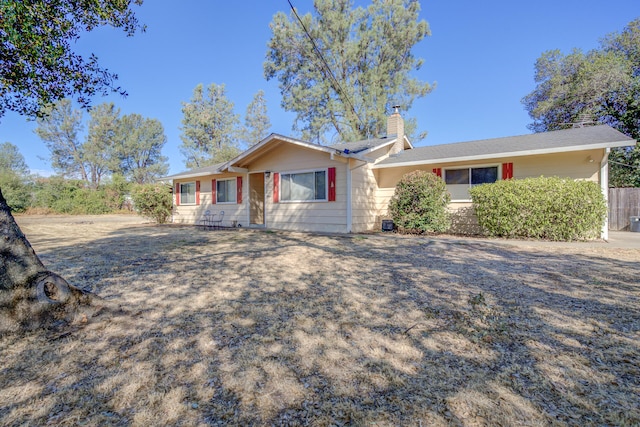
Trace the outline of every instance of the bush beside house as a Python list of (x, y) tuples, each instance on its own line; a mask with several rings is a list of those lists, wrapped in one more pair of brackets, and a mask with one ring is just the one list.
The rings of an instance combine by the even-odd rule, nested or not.
[(134, 186), (132, 193), (132, 197), (135, 209), (140, 215), (151, 219), (160, 224), (168, 222), (171, 217), (173, 207), (172, 190), (170, 185), (162, 184), (142, 184)]
[(470, 192), (478, 222), (485, 234), (495, 237), (545, 239), (559, 241), (584, 240), (599, 237), (607, 212), (606, 201), (598, 184), (590, 181), (578, 181), (553, 177), (540, 177), (517, 180), (505, 180), (473, 187)]
[(445, 232), (450, 226), (450, 220), (447, 208), (450, 201), (450, 195), (446, 189), (445, 182), (439, 177), (432, 173), (424, 171), (414, 171), (403, 176), (396, 186), (394, 194), (389, 203), (389, 212), (395, 224), (401, 232), (416, 233)]

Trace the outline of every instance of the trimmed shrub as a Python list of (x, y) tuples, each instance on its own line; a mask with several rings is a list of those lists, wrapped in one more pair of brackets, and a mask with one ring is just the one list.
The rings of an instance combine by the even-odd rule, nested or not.
[(601, 190), (597, 183), (589, 181), (579, 181), (554, 177), (540, 177), (517, 180), (505, 180), (473, 187), (470, 192), (478, 222), (487, 235), (495, 237), (544, 239), (558, 241), (585, 240), (599, 237), (603, 225), (607, 214), (607, 205)]
[(450, 226), (450, 220), (447, 207), (450, 201), (450, 195), (446, 189), (445, 182), (439, 177), (432, 173), (424, 171), (414, 171), (403, 176), (396, 186), (394, 194), (389, 203), (389, 212), (395, 224), (401, 232), (414, 233), (445, 232)]
[(173, 207), (172, 190), (170, 185), (162, 184), (142, 184), (133, 186), (132, 197), (135, 209), (139, 215), (149, 218), (160, 224), (166, 223), (171, 217)]

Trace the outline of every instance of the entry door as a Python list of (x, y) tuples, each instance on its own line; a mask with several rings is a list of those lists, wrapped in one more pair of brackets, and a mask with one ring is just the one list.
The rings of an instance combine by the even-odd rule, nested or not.
[(265, 197), (265, 182), (264, 173), (253, 173), (249, 175), (250, 197), (250, 224), (255, 225), (264, 225), (265, 221), (264, 215)]

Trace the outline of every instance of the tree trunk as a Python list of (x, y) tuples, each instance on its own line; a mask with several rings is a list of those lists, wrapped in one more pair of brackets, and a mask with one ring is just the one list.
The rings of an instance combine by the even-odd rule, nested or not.
[(69, 304), (82, 302), (89, 294), (77, 288), (70, 286), (65, 279), (47, 269), (38, 257), (12, 216), (10, 209), (0, 190), (0, 334), (4, 330), (13, 329), (17, 326), (35, 323), (39, 325), (51, 319), (50, 315), (55, 311), (59, 315)]

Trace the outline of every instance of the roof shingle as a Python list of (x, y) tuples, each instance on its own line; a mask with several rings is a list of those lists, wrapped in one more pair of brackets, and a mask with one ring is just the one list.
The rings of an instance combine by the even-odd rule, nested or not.
[(415, 148), (411, 150), (405, 150), (378, 163), (378, 166), (393, 165), (405, 163), (436, 163), (446, 161), (457, 161), (478, 159), (494, 157), (502, 157), (568, 151), (575, 151), (581, 149), (626, 146), (634, 145), (636, 141), (607, 125), (599, 125), (590, 127), (577, 128), (524, 135), (438, 145)]

